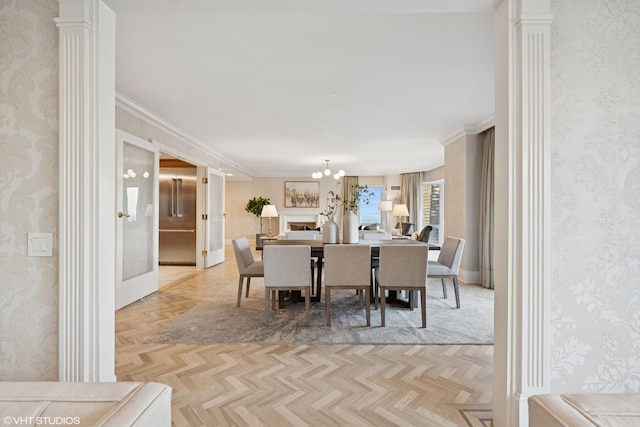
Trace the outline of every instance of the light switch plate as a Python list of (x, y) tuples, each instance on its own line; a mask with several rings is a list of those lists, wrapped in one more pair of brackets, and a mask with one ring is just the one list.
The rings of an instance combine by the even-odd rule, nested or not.
[(51, 257), (52, 255), (52, 233), (28, 233), (28, 256)]

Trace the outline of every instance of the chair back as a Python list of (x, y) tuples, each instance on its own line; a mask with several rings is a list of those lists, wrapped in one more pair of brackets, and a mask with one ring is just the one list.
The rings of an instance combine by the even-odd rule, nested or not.
[(237, 264), (240, 273), (244, 272), (250, 265), (254, 263), (254, 260), (248, 240), (246, 237), (240, 237), (240, 238), (232, 240), (232, 243)]
[(265, 287), (307, 286), (311, 286), (310, 262), (311, 256), (311, 250), (309, 245), (265, 245), (264, 250), (264, 283)]
[(327, 286), (349, 286), (360, 285), (369, 286), (371, 279), (371, 247), (367, 245), (330, 244), (324, 246), (324, 266), (325, 282)]
[(256, 238), (256, 248), (259, 250), (263, 249), (264, 245), (264, 242), (263, 237), (265, 237), (268, 235), (265, 233), (257, 233), (255, 234)]
[(428, 254), (428, 245), (411, 244), (413, 245), (381, 245), (380, 250), (379, 270), (378, 277), (379, 281), (382, 286), (406, 285), (406, 288), (413, 287), (423, 287), (426, 285)]
[(412, 223), (398, 222), (395, 228), (397, 229), (401, 229), (401, 234), (405, 236), (410, 236), (414, 231), (414, 224)]
[(446, 237), (441, 247), (441, 250), (437, 262), (448, 267), (457, 275), (460, 266), (465, 240), (463, 239), (451, 237)]
[(419, 235), (418, 234), (417, 240), (427, 243), (428, 243), (431, 231), (434, 229), (431, 225), (426, 225), (422, 230)]

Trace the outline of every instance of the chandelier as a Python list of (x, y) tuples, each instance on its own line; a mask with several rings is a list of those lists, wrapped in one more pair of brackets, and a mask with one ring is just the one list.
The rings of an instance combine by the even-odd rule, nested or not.
[[(330, 160), (326, 159), (328, 160), (325, 160), (326, 165), (324, 171), (317, 171), (313, 173), (312, 174), (312, 178), (316, 179), (320, 179), (324, 176), (330, 176), (332, 173), (331, 168), (330, 170), (329, 164)], [(332, 175), (335, 180), (338, 180), (345, 175), (345, 171), (343, 170), (339, 170), (339, 171)]]

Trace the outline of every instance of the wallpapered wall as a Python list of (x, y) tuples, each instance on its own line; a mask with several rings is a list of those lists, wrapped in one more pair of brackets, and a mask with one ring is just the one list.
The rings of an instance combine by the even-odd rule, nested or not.
[[(53, 19), (58, 13), (58, 0), (5, 0), (0, 3), (0, 264), (0, 380), (56, 380), (58, 371), (58, 295), (57, 246), (58, 212), (58, 57), (58, 34)], [(54, 257), (27, 257), (27, 234), (31, 232), (53, 232), (54, 240)]]
[(640, 391), (640, 0), (554, 0), (553, 4), (552, 47), (552, 286), (552, 391), (588, 391), (593, 392)]

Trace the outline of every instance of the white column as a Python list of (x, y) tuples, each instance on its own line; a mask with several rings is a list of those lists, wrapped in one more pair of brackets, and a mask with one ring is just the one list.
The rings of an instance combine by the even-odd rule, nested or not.
[(549, 264), (550, 160), (550, 33), (551, 19), (549, 0), (505, 0), (498, 9), (496, 22), (498, 27), (496, 73), (496, 204), (496, 223), (508, 224), (496, 233), (496, 259), (505, 260), (497, 265), (496, 294), (494, 380), (494, 426), (528, 426), (528, 396), (549, 392), (549, 336), (548, 332), (550, 272)]
[(59, 205), (60, 218), (59, 311), (59, 381), (115, 381), (114, 293), (115, 273), (115, 26), (115, 15), (99, 0), (59, 0), (59, 18), (55, 20), (59, 30), (59, 161), (60, 174)]

